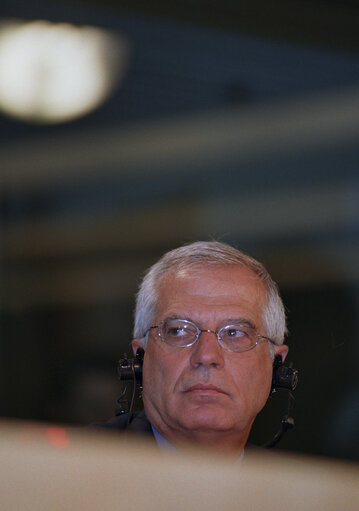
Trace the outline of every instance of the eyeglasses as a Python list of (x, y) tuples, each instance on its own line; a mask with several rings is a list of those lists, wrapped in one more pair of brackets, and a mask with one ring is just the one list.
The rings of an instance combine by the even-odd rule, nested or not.
[(236, 323), (223, 326), (217, 331), (202, 329), (192, 322), (184, 319), (167, 319), (157, 325), (151, 327), (146, 333), (151, 329), (158, 329), (158, 335), (163, 341), (170, 345), (178, 347), (188, 347), (194, 345), (202, 332), (207, 332), (214, 333), (217, 337), (219, 345), (224, 349), (231, 352), (245, 352), (251, 350), (258, 344), (262, 338), (274, 344), (274, 341), (262, 335), (256, 333), (256, 330), (251, 326), (241, 323)]

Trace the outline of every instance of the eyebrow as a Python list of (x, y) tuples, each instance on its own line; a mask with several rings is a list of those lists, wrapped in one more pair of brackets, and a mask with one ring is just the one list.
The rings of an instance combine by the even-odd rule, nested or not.
[[(253, 323), (253, 322), (245, 318), (240, 318), (236, 317), (238, 318), (227, 318), (220, 322), (223, 326), (235, 324), (235, 325), (239, 325), (246, 326), (252, 329), (256, 330), (256, 326)], [(170, 314), (172, 315), (166, 317), (161, 321), (172, 320), (186, 320), (198, 326), (196, 321), (186, 316), (175, 314)]]
[(247, 326), (254, 329), (256, 328), (252, 321), (249, 320), (244, 318), (230, 318), (225, 320), (224, 324), (239, 324), (245, 326)]

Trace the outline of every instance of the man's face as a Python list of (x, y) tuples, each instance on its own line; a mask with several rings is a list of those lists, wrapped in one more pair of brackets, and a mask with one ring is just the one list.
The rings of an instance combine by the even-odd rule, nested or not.
[[(208, 444), (219, 435), (247, 437), (254, 419), (267, 400), (271, 388), (272, 362), (269, 353), (267, 341), (263, 340), (255, 348), (243, 353), (228, 352), (219, 346), (216, 335), (210, 332), (202, 332), (197, 342), (189, 347), (175, 347), (164, 343), (158, 335), (158, 329), (151, 329), (149, 336), (143, 367), (143, 398), (146, 415), (154, 427), (171, 441), (203, 438)], [(167, 318), (177, 318), (191, 320), (201, 329), (216, 331), (225, 325), (243, 321), (251, 323), (261, 335), (266, 335), (261, 315), (267, 298), (264, 285), (252, 271), (245, 267), (232, 266), (226, 267), (208, 268), (172, 273), (164, 277), (160, 283), (158, 303), (154, 326)], [(275, 353), (286, 353), (287, 348), (275, 346)], [(140, 344), (134, 340), (134, 350)]]

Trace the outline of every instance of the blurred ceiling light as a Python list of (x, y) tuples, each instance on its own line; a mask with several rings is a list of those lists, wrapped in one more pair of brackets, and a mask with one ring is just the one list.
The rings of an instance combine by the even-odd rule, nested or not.
[(28, 121), (42, 123), (55, 123), (68, 121), (85, 115), (103, 103), (123, 75), (126, 67), (128, 45), (124, 39), (99, 28), (89, 26), (79, 27), (63, 23), (59, 24), (42, 21), (25, 22), (21, 21), (7, 21), (0, 24), (0, 109), (9, 115)]

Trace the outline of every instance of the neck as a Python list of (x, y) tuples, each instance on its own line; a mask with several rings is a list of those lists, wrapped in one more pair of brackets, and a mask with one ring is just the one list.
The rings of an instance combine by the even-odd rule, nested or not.
[(240, 435), (231, 432), (204, 430), (188, 431), (180, 431), (169, 428), (163, 428), (156, 426), (157, 431), (170, 443), (179, 450), (186, 453), (193, 452), (211, 454), (219, 454), (230, 459), (238, 459), (243, 451), (249, 435), (249, 431)]

